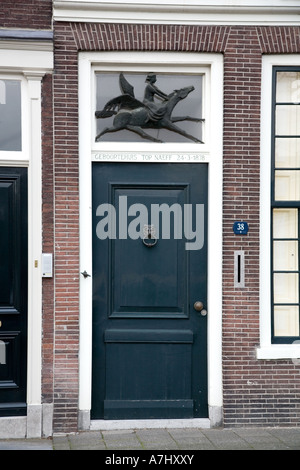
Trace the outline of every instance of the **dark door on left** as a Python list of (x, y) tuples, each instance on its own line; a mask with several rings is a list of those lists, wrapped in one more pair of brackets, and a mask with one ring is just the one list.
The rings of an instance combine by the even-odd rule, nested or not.
[(26, 414), (26, 389), (27, 367), (27, 293), (28, 273), (27, 248), (28, 244), (27, 197), (27, 168), (12, 168), (0, 167), (0, 416), (17, 416)]

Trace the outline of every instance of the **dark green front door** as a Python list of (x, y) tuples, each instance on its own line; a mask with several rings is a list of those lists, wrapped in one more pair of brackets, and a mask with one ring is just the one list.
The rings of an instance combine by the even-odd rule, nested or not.
[[(93, 352), (92, 419), (184, 418), (207, 417), (207, 322), (206, 311), (207, 250), (207, 164), (171, 164), (93, 163)], [(203, 311), (196, 310), (193, 305), (198, 301), (203, 302)]]
[(0, 416), (26, 415), (26, 388), (27, 366), (27, 273), (28, 269), (27, 258), (27, 168), (7, 168), (1, 167), (0, 172)]

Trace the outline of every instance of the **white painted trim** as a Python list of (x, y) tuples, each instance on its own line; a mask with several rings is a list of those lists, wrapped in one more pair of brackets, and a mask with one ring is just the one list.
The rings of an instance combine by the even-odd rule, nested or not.
[(29, 151), (30, 147), (29, 137), (30, 135), (30, 124), (28, 88), (28, 83), (25, 76), (36, 75), (42, 76), (47, 73), (51, 73), (53, 66), (53, 58), (52, 45), (47, 44), (47, 50), (40, 49), (45, 42), (35, 41), (37, 42), (29, 41), (5, 40), (0, 42), (0, 76), (4, 79), (21, 80), (22, 119), (22, 150), (17, 152), (9, 151), (0, 151), (0, 163), (7, 166), (12, 165), (16, 165), (17, 160), (21, 164), (28, 164), (30, 157)]
[[(86, 56), (79, 55), (79, 171), (80, 177), (79, 184), (80, 206), (80, 272), (87, 271), (91, 276), (92, 272), (92, 207), (91, 184), (91, 142), (92, 134), (90, 117), (92, 108), (91, 75), (91, 60)], [(80, 275), (80, 316), (79, 320), (80, 344), (79, 348), (80, 352), (79, 359), (79, 410), (91, 410), (92, 356), (92, 277), (84, 278)]]
[(257, 349), (257, 359), (264, 359), (268, 360), (275, 359), (295, 359), (299, 360), (300, 356), (300, 344), (277, 344), (274, 345), (263, 347)]
[[(108, 72), (119, 70), (123, 67), (123, 71), (133, 72), (137, 70), (146, 73), (155, 68), (156, 73), (184, 73), (182, 74), (194, 73), (203, 74), (204, 78), (203, 82), (204, 96), (210, 96), (210, 72), (213, 61), (214, 54), (201, 54), (205, 59), (204, 63), (198, 62), (200, 54), (187, 52), (190, 58), (188, 63), (184, 53), (170, 52), (139, 52), (135, 51), (130, 53), (108, 52), (94, 53), (94, 61), (92, 65), (94, 71), (97, 71), (97, 62), (101, 63), (101, 70)], [(204, 139), (205, 143), (200, 145), (188, 142), (161, 144), (151, 143), (151, 153), (167, 154), (180, 153), (187, 155), (200, 155), (199, 163), (209, 161), (210, 142), (214, 140), (214, 135), (212, 137), (208, 127), (211, 101), (203, 99), (203, 116), (206, 120), (203, 124)], [(90, 118), (94, 125), (90, 132), (92, 151), (96, 161), (95, 155), (105, 152), (124, 153), (133, 154), (132, 149), (132, 143), (128, 142), (95, 142), (94, 138), (96, 127), (96, 121), (94, 118), (94, 108), (92, 107), (90, 113)], [(149, 154), (149, 143), (143, 142), (133, 144), (136, 156)], [(120, 66), (118, 66), (120, 54), (123, 58)], [(82, 57), (89, 56), (89, 53), (81, 53)], [(94, 80), (91, 87), (95, 87)], [(138, 159), (143, 162), (143, 157)]]
[(270, 221), (271, 195), (271, 130), (272, 80), (272, 70), (273, 66), (291, 66), (295, 65), (300, 66), (300, 55), (270, 55), (268, 56), (263, 56), (262, 67), (261, 113), (261, 143), (260, 184), (261, 188), (260, 199), (260, 218), (261, 222), (260, 227), (260, 345), (257, 351), (257, 359), (274, 359), (295, 358), (300, 357), (300, 345), (281, 345), (271, 344), (271, 257), (270, 235), (271, 219)]
[[(29, 105), (30, 139), (29, 151), (30, 157), (28, 176), (28, 287), (28, 373), (27, 396), (27, 403), (31, 405), (41, 405), (41, 354), (42, 332), (42, 287), (41, 264), (42, 242), (42, 196), (41, 141), (41, 86), (42, 74), (37, 75), (28, 75)], [(34, 267), (36, 259), (38, 266)]]
[[(8, 49), (11, 51), (17, 51), (17, 52), (22, 50), (27, 51), (31, 51), (32, 59), (38, 55), (35, 53), (44, 52), (50, 52), (50, 59), (51, 61), (51, 56), (53, 52), (53, 42), (50, 40), (38, 40), (28, 39), (24, 40), (16, 38), (14, 39), (8, 39), (10, 38), (5, 39), (1, 38), (0, 49)], [(49, 54), (48, 56), (44, 54), (42, 55), (38, 54), (41, 60), (40, 67), (48, 68), (49, 66), (48, 62), (49, 58)]]
[(132, 0), (128, 2), (108, 0), (99, 2), (98, 0), (54, 0), (53, 15), (55, 21), (71, 21), (99, 23), (103, 23), (170, 24), (213, 25), (231, 24), (236, 25), (299, 25), (299, 5), (296, 0), (250, 1), (246, 0), (234, 1), (208, 0), (201, 2), (197, 0), (166, 0), (149, 2), (138, 0)]
[(1, 72), (7, 71), (10, 73), (20, 72), (22, 73), (26, 70), (34, 70), (41, 73), (51, 72), (53, 67), (53, 48), (52, 44), (46, 43), (43, 41), (29, 41), (7, 40), (0, 40), (0, 68)]
[[(181, 71), (188, 73), (206, 70), (209, 77), (206, 93), (207, 98), (207, 113), (212, 115), (214, 126), (207, 126), (207, 145), (206, 149), (209, 154), (209, 188), (208, 275), (208, 403), (210, 407), (222, 408), (222, 155), (223, 111), (223, 56), (219, 54), (168, 53), (162, 52), (144, 53), (126, 52), (88, 53), (84, 52), (79, 54), (79, 138), (80, 178), (80, 271), (92, 272), (92, 242), (91, 183), (91, 163), (95, 130), (92, 124), (94, 120), (94, 88), (93, 71), (96, 66), (99, 70), (132, 71), (154, 70)], [(85, 412), (91, 408), (92, 325), (92, 279), (80, 277), (80, 346), (79, 409)], [(131, 152), (143, 150), (149, 152), (149, 142), (137, 145), (130, 143)], [(168, 144), (153, 144), (153, 151), (168, 151)], [(198, 144), (189, 144), (185, 146), (186, 152), (199, 150)], [(121, 151), (120, 144), (111, 144), (107, 151)], [(101, 151), (101, 144), (97, 144), (97, 150)]]

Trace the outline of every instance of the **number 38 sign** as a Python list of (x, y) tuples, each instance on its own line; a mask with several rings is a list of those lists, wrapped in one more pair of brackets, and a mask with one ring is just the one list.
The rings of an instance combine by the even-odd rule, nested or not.
[(238, 235), (246, 235), (248, 232), (248, 223), (246, 222), (240, 221), (236, 221), (238, 222), (234, 222), (233, 227), (233, 232)]

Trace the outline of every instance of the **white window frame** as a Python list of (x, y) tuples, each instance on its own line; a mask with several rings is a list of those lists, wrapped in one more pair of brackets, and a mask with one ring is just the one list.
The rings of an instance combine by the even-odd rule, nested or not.
[[(205, 132), (207, 144), (203, 145), (188, 142), (182, 146), (182, 153), (188, 155), (198, 153), (203, 155), (203, 162), (209, 164), (208, 227), (208, 310), (208, 402), (210, 413), (216, 416), (222, 407), (222, 277), (222, 145), (223, 123), (223, 56), (219, 54), (154, 52), (81, 52), (79, 56), (79, 145), (80, 177), (80, 272), (92, 273), (92, 233), (91, 166), (96, 154), (102, 150), (114, 154), (129, 151), (138, 155), (142, 152), (172, 154), (178, 150), (178, 144), (160, 144), (147, 142), (126, 144), (102, 142), (95, 143), (95, 71), (115, 71), (158, 72), (163, 70), (170, 72), (201, 73), (206, 72), (209, 79), (206, 84), (206, 102), (202, 117), (207, 119)], [(80, 351), (79, 406), (80, 411), (88, 415), (91, 408), (91, 392), (92, 382), (91, 375), (92, 353), (92, 279), (80, 277)], [(213, 126), (209, 126), (210, 116), (213, 116)], [(101, 430), (108, 423), (101, 420)]]
[(273, 55), (263, 56), (262, 65), (261, 115), (261, 145), (260, 184), (261, 188), (260, 199), (260, 300), (260, 345), (257, 349), (257, 359), (291, 359), (299, 363), (300, 353), (300, 344), (296, 343), (292, 344), (271, 344), (271, 235), (270, 231), (271, 225), (271, 221), (270, 217), (271, 211), (271, 134), (272, 112), (272, 76), (273, 66), (300, 66), (300, 55)]
[[(207, 97), (211, 95), (210, 84), (210, 66), (204, 66), (200, 64), (195, 64), (188, 68), (184, 63), (180, 63), (180, 59), (178, 56), (178, 63), (174, 64), (174, 60), (170, 60), (166, 64), (162, 61), (162, 54), (157, 56), (161, 58), (158, 63), (153, 64), (153, 59), (145, 65), (145, 53), (132, 53), (138, 62), (135, 65), (131, 60), (118, 67), (114, 61), (110, 63), (108, 60), (99, 67), (97, 64), (92, 66), (92, 107), (90, 117), (92, 122), (91, 147), (94, 160), (97, 161), (97, 155), (112, 152), (128, 155), (129, 160), (123, 159), (123, 161), (131, 161), (130, 156), (133, 146), (137, 157), (137, 162), (143, 162), (145, 155), (157, 152), (169, 155), (171, 159), (173, 154), (183, 153), (181, 155), (189, 155), (189, 158), (200, 158), (203, 163), (209, 161), (210, 150), (211, 142), (213, 138), (209, 129), (210, 121), (210, 101)], [(154, 67), (157, 74), (166, 72), (170, 74), (174, 73), (179, 74), (181, 73), (186, 75), (188, 80), (188, 73), (202, 75), (203, 79), (202, 88), (202, 117), (206, 120), (202, 123), (203, 139), (205, 144), (196, 144), (187, 138), (184, 142), (179, 142), (159, 144), (145, 140), (141, 142), (118, 142), (116, 137), (116, 142), (95, 142), (96, 130), (96, 125), (95, 112), (96, 106), (95, 102), (96, 94), (96, 72), (119, 72), (124, 71), (124, 66), (129, 74), (136, 71), (145, 73), (149, 72), (149, 68)]]
[[(191, 66), (187, 69), (186, 65), (179, 63), (175, 64), (170, 61), (167, 63), (161, 63), (154, 64), (149, 62), (149, 64), (142, 63), (144, 53), (135, 53), (136, 60), (139, 60), (139, 66), (129, 62), (123, 65), (123, 70), (114, 63), (108, 63), (102, 64), (100, 68), (96, 64), (92, 66), (92, 93), (93, 97), (91, 114), (90, 118), (92, 121), (92, 132), (91, 139), (92, 151), (95, 161), (97, 161), (96, 155), (112, 152), (128, 155), (128, 160), (124, 159), (122, 161), (130, 161), (130, 155), (134, 146), (137, 162), (141, 162), (145, 161), (145, 156), (156, 152), (168, 154), (171, 159), (172, 154), (177, 154), (182, 152), (182, 156), (189, 155), (190, 161), (199, 157), (203, 163), (209, 160), (211, 141), (213, 138), (209, 129), (210, 123), (210, 102), (208, 98), (211, 94), (210, 85), (210, 66), (204, 66), (199, 64)], [(191, 140), (184, 138), (182, 142), (166, 143), (162, 145), (145, 140), (137, 139), (139, 142), (119, 142), (115, 133), (116, 141), (112, 142), (99, 141), (95, 143), (95, 137), (97, 133), (96, 128), (95, 110), (96, 108), (96, 72), (116, 72), (116, 80), (118, 80), (117, 73), (123, 71), (126, 66), (125, 78), (127, 73), (133, 73), (137, 71), (146, 75), (149, 71), (149, 67), (155, 67), (155, 73), (182, 74), (186, 76), (188, 85), (192, 85), (192, 81), (188, 83), (189, 74), (196, 74), (202, 76), (202, 116), (192, 116), (206, 119), (202, 124), (202, 138), (205, 144), (196, 144)], [(195, 99), (195, 93), (191, 92), (190, 99)], [(170, 160), (170, 162), (177, 162), (176, 158)], [(170, 88), (164, 92), (174, 91)], [(136, 96), (137, 99), (142, 99), (142, 96)], [(159, 75), (157, 84), (159, 85)], [(184, 99), (187, 101), (188, 97)]]

